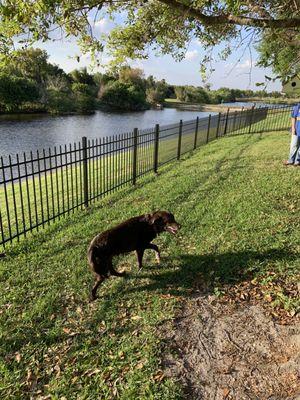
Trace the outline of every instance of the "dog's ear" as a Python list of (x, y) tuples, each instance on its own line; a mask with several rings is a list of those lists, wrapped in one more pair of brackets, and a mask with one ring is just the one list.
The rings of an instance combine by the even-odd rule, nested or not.
[(152, 225), (160, 226), (164, 226), (163, 219), (161, 216), (153, 215), (150, 219), (149, 223)]
[(159, 212), (154, 212), (151, 214), (147, 214), (145, 215), (145, 219), (149, 224), (150, 225), (155, 225), (156, 228), (164, 226), (163, 219), (158, 213)]
[(154, 224), (154, 223), (157, 218), (155, 215), (155, 212), (150, 214), (145, 214), (145, 221), (149, 223), (150, 225)]
[(152, 214), (145, 214), (144, 217), (145, 221), (151, 223), (150, 220), (151, 222)]

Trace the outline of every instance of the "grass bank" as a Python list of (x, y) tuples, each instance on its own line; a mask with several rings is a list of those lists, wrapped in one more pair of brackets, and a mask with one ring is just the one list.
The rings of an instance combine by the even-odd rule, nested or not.
[[(62, 398), (175, 399), (181, 398), (181, 390), (176, 383), (164, 377), (160, 361), (160, 352), (164, 341), (157, 336), (157, 328), (166, 320), (172, 318), (182, 299), (190, 296), (202, 282), (207, 282), (212, 293), (222, 296), (223, 288), (250, 280), (260, 288), (266, 301), (276, 310), (286, 309), (287, 313), (294, 316), (300, 301), (285, 288), (295, 285), (299, 268), (300, 237), (298, 181), (300, 170), (296, 168), (283, 168), (281, 162), (286, 156), (289, 145), (289, 135), (282, 133), (268, 133), (224, 138), (201, 148), (191, 157), (161, 168), (159, 177), (149, 176), (141, 179), (135, 189), (124, 189), (95, 204), (87, 211), (76, 214), (11, 247), (6, 258), (0, 261), (0, 323), (1, 329), (0, 394), (2, 399), (21, 398)], [(92, 277), (87, 267), (86, 250), (91, 238), (97, 233), (131, 216), (157, 209), (171, 210), (183, 227), (177, 238), (163, 233), (155, 242), (162, 248), (162, 266), (156, 266), (153, 251), (146, 252), (144, 269), (138, 274), (134, 253), (118, 259), (118, 267), (131, 271), (127, 279), (111, 278), (100, 288), (100, 299), (93, 303), (88, 303), (88, 293), (92, 283)]]
[[(8, 163), (4, 162), (4, 172), (7, 184), (0, 183), (0, 245), (15, 240), (33, 230), (38, 230), (67, 214), (74, 213), (77, 208), (84, 208), (84, 184), (82, 154), (77, 142), (76, 146), (66, 146), (55, 149), (49, 149), (34, 155), (27, 154), (24, 166), (25, 156), (19, 155), (19, 167), (15, 166), (11, 169)], [(90, 202), (95, 202), (104, 196), (131, 184), (133, 180), (133, 142), (132, 135), (107, 140), (100, 145), (92, 141), (88, 156), (88, 197)], [(270, 109), (266, 117), (249, 125), (251, 116), (250, 112), (244, 113), (230, 113), (227, 125), (225, 113), (218, 123), (218, 116), (214, 116), (210, 124), (210, 128), (208, 133), (208, 118), (200, 119), (196, 141), (196, 147), (224, 135), (225, 129), (228, 135), (235, 135), (287, 129), (290, 123), (290, 111), (274, 112)], [(138, 178), (154, 170), (154, 132), (143, 133), (139, 138), (137, 153), (136, 174)], [(178, 138), (179, 124), (175, 124), (161, 131), (158, 149), (158, 168), (178, 157)], [(183, 127), (183, 134), (181, 140), (181, 155), (188, 153), (194, 149), (196, 120), (184, 122)], [(10, 183), (14, 176), (14, 186)], [(122, 150), (116, 151), (118, 146)]]
[(283, 96), (279, 98), (275, 97), (264, 97), (266, 98), (259, 97), (239, 98), (236, 99), (237, 102), (255, 102), (259, 103), (276, 104), (294, 104), (299, 102), (299, 98), (290, 98)]

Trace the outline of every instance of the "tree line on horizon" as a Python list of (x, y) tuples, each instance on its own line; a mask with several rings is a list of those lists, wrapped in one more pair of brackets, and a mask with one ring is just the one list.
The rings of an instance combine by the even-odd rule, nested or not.
[(16, 50), (9, 62), (0, 59), (0, 112), (18, 112), (83, 113), (91, 112), (98, 108), (131, 111), (145, 110), (154, 105), (162, 104), (166, 98), (176, 99), (183, 102), (214, 104), (225, 102), (234, 102), (236, 98), (259, 97), (281, 97), (281, 92), (272, 92), (222, 88), (215, 90), (211, 90), (210, 86), (198, 87), (188, 85), (182, 86), (170, 85), (163, 79), (158, 81), (151, 75), (146, 78), (142, 70), (128, 66), (123, 66), (116, 72), (97, 73), (92, 74), (88, 72), (86, 68), (76, 69), (68, 74), (56, 65), (51, 64), (48, 60), (47, 51), (36, 48), (27, 48), (20, 50)]

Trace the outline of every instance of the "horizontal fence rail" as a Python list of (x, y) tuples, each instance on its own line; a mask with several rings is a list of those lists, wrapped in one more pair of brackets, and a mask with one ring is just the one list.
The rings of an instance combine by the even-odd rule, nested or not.
[(189, 121), (179, 121), (178, 123), (141, 130), (135, 129), (131, 132), (115, 136), (89, 140), (84, 136), (80, 142), (71, 144), (13, 156), (1, 157), (0, 162), (0, 245), (4, 248), (7, 243), (26, 235), (33, 230), (39, 231), (51, 222), (85, 207), (100, 198), (126, 185), (135, 184), (138, 178), (152, 171), (156, 173), (159, 167), (173, 160), (179, 160), (181, 156), (215, 139), (227, 136), (289, 129), (292, 106), (281, 105), (276, 107), (260, 107), (231, 112), (229, 108), (226, 113), (221, 113)]

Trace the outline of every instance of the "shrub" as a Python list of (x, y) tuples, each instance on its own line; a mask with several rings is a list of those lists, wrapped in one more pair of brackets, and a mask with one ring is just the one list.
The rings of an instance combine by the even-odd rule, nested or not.
[(93, 112), (91, 111), (95, 110), (95, 98), (89, 95), (88, 95), (81, 93), (76, 93), (75, 96), (75, 103), (74, 105), (77, 112), (84, 113)]
[(116, 109), (125, 110), (140, 110), (148, 108), (145, 97), (145, 93), (140, 89), (136, 86), (130, 85), (116, 81), (107, 85), (103, 91), (101, 98), (102, 103)]
[(18, 110), (20, 106), (24, 103), (29, 102), (34, 102), (38, 100), (40, 96), (39, 90), (37, 84), (25, 78), (20, 77), (6, 74), (0, 74), (0, 103), (2, 103), (3, 107), (6, 111), (14, 111)]
[(75, 107), (74, 100), (70, 93), (63, 92), (55, 89), (49, 89), (47, 92), (47, 101), (46, 105), (47, 107), (47, 111), (48, 111), (52, 113), (65, 113), (75, 111)]

